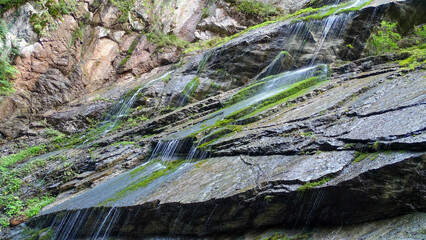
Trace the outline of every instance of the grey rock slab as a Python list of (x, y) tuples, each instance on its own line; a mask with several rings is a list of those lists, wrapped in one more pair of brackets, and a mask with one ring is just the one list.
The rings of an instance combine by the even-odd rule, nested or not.
[(185, 203), (205, 201), (217, 198), (223, 198), (231, 196), (270, 181), (279, 181), (290, 182), (297, 185), (292, 189), (294, 190), (302, 183), (318, 179), (331, 174), (336, 174), (341, 171), (346, 165), (352, 161), (352, 152), (326, 152), (315, 155), (285, 156), (281, 155), (252, 157), (244, 155), (209, 159), (198, 164), (190, 171), (186, 173), (177, 180), (165, 186), (159, 191), (153, 194), (145, 200), (150, 201), (159, 200), (163, 203), (170, 202), (178, 202)]
[(347, 133), (339, 137), (340, 139), (363, 140), (371, 141), (382, 140), (387, 140), (412, 134), (412, 133), (426, 129), (426, 123), (425, 119), (426, 113), (426, 105), (419, 105), (417, 106), (411, 107), (400, 110), (388, 112), (382, 114), (361, 118), (357, 118), (350, 122), (344, 125), (338, 125), (331, 127), (334, 128), (346, 129)]
[(360, 115), (368, 115), (402, 107), (422, 103), (426, 103), (426, 73), (423, 71), (418, 71), (416, 72), (410, 73), (404, 76), (398, 77), (388, 80), (381, 84), (369, 90), (365, 93), (358, 97), (353, 101), (343, 107), (353, 108), (356, 113)]

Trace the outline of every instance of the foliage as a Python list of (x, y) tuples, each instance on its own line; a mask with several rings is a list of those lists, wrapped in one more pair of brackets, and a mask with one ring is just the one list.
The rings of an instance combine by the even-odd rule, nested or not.
[(130, 13), (131, 11), (134, 7), (134, 1), (132, 0), (111, 0), (111, 1), (121, 12), (121, 14), (118, 20), (122, 23), (126, 22), (129, 18)]
[(39, 211), (45, 206), (51, 203), (55, 200), (55, 198), (50, 196), (43, 196), (39, 198), (38, 197), (31, 199), (30, 198), (27, 202), (28, 207), (24, 212), (27, 217), (30, 218), (38, 214)]
[(366, 159), (370, 159), (372, 161), (376, 159), (379, 155), (378, 152), (372, 153), (365, 153), (357, 151), (354, 154), (354, 159), (351, 161), (354, 163), (362, 161)]
[(414, 30), (414, 34), (416, 37), (417, 38), (416, 41), (417, 44), (421, 44), (426, 43), (426, 24), (422, 26), (415, 26)]
[(53, 142), (60, 143), (62, 143), (64, 140), (65, 134), (57, 130), (52, 128), (49, 128), (45, 130), (46, 135), (49, 137), (53, 138)]
[(7, 55), (1, 54), (0, 57), (0, 96), (4, 95), (8, 95), (14, 91), (13, 85), (9, 80), (9, 79), (14, 78), (17, 71), (11, 64), (9, 59)]
[(32, 24), (34, 31), (41, 35), (47, 35), (48, 30), (54, 30), (59, 26), (55, 19), (61, 18), (63, 15), (70, 14), (76, 11), (76, 1), (74, 0), (67, 1), (63, 0), (56, 1), (54, 0), (38, 0), (37, 3), (39, 11), (31, 16), (30, 21)]
[(9, 9), (16, 6), (19, 6), (27, 2), (29, 0), (0, 0), (0, 15), (7, 11)]
[(26, 149), (18, 153), (10, 155), (0, 158), (0, 168), (5, 168), (10, 166), (17, 162), (22, 160), (28, 158), (39, 155), (44, 153), (48, 150), (47, 149), (46, 145), (42, 145), (38, 146), (34, 146)]
[(165, 47), (175, 46), (179, 49), (184, 49), (189, 43), (185, 41), (180, 39), (173, 34), (164, 34), (164, 33), (160, 31), (154, 30), (154, 31), (147, 33), (146, 34), (148, 41), (153, 44), (157, 46), (158, 49)]
[(143, 115), (139, 116), (130, 118), (127, 119), (127, 124), (125, 125), (130, 126), (135, 126), (142, 123), (143, 122), (149, 119)]
[(247, 15), (257, 16), (264, 17), (275, 16), (279, 14), (280, 13), (280, 9), (271, 4), (266, 4), (262, 2), (254, 0), (239, 0), (237, 4), (237, 10)]
[(402, 38), (399, 34), (395, 32), (397, 25), (396, 23), (389, 23), (385, 21), (382, 21), (377, 33), (372, 34), (370, 38), (367, 43), (367, 48), (370, 54), (382, 54), (388, 52), (394, 51), (399, 48), (398, 47), (397, 42)]
[(10, 79), (14, 78), (17, 71), (11, 64), (11, 62), (10, 58), (8, 54), (9, 51), (6, 46), (6, 36), (8, 28), (7, 27), (5, 22), (3, 22), (0, 18), (0, 96), (8, 95), (14, 91), (13, 86), (13, 85), (10, 81)]

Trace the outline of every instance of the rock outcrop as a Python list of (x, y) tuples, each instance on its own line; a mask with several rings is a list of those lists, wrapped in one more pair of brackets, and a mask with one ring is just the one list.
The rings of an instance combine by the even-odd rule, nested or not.
[[(23, 179), (25, 189), (16, 193), (34, 196), (43, 191), (56, 196), (56, 200), (31, 219), (13, 219), (14, 223), (26, 222), (3, 235), (6, 239), (38, 237), (50, 234), (55, 239), (94, 239), (103, 238), (132, 239), (164, 237), (198, 239), (238, 238), (295, 239), (349, 238), (362, 239), (385, 237), (423, 239), (425, 226), (426, 124), (425, 62), (407, 70), (396, 62), (414, 55), (405, 52), (363, 57), (366, 41), (382, 19), (401, 20), (401, 12), (425, 12), (423, 0), (406, 1), (373, 1), (370, 5), (348, 13), (333, 14), (322, 19), (304, 21), (299, 16), (258, 27), (219, 46), (179, 58), (181, 51), (176, 45), (160, 49), (141, 31), (153, 24), (153, 11), (162, 19), (163, 33), (174, 33), (185, 40), (208, 39), (222, 34), (230, 36), (251, 24), (239, 24), (235, 6), (225, 1), (202, 1), (192, 4), (187, 1), (162, 1), (154, 8), (138, 4), (124, 24), (119, 24), (119, 9), (108, 1), (95, 8), (93, 4), (85, 5), (91, 19), (80, 38), (75, 39), (73, 33), (82, 27), (77, 16), (64, 15), (64, 22), (53, 34), (33, 43), (29, 41), (17, 63), (20, 73), (16, 80), (16, 93), (3, 99), (0, 105), (0, 113), (10, 113), (0, 117), (0, 135), (5, 139), (18, 134), (26, 136), (16, 143), (38, 143), (47, 153), (20, 160), (10, 165), (23, 171), (35, 166)], [(281, 1), (279, 6), (292, 12), (310, 1)], [(5, 156), (18, 151), (12, 141), (0, 147)], [(417, 25), (426, 23), (414, 17), (410, 24)], [(207, 9), (211, 15), (202, 16)], [(174, 11), (163, 6), (174, 6)], [(262, 1), (275, 4), (279, 1)]]

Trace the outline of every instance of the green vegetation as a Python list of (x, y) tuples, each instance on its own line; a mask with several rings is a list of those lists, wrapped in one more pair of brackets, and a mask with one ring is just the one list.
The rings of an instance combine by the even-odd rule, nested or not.
[(148, 166), (153, 164), (154, 163), (156, 162), (154, 161), (150, 161), (152, 162), (149, 162), (132, 170), (129, 174), (133, 177), (135, 176), (133, 175), (135, 175), (144, 171), (145, 171), (146, 167), (148, 167)]
[(54, 1), (56, 0), (48, 0), (44, 1), (40, 0), (36, 2), (38, 6), (39, 10), (31, 16), (30, 21), (33, 27), (34, 31), (41, 35), (47, 35), (48, 31), (57, 29), (58, 25), (56, 20), (60, 18), (64, 15), (70, 14), (77, 11), (77, 4), (75, 0), (66, 1), (64, 0)]
[(131, 44), (128, 50), (127, 51), (126, 57), (121, 61), (119, 67), (122, 68), (124, 67), (127, 62), (130, 58), (134, 50), (138, 44), (141, 38), (140, 36), (139, 36), (135, 38)]
[(331, 178), (329, 177), (325, 178), (324, 178), (318, 181), (312, 182), (308, 182), (302, 186), (297, 189), (299, 191), (304, 191), (314, 188), (314, 187), (322, 185), (327, 182), (331, 180)]
[(367, 43), (367, 50), (368, 48), (370, 54), (382, 54), (388, 52), (394, 51), (398, 49), (397, 41), (401, 40), (401, 36), (397, 33), (395, 32), (396, 28), (396, 23), (389, 23), (385, 21), (382, 21), (377, 33), (372, 34), (370, 38)]
[(378, 152), (372, 153), (365, 153), (357, 151), (356, 151), (354, 155), (354, 160), (353, 158), (352, 162), (355, 163), (362, 161), (366, 159), (370, 159), (372, 161), (378, 158), (379, 154)]
[(370, 55), (383, 54), (388, 52), (392, 52), (407, 53), (411, 56), (399, 62), (403, 70), (413, 70), (422, 65), (426, 63), (426, 25), (419, 26), (415, 26), (413, 30), (413, 34), (404, 37), (404, 40), (408, 40), (410, 42), (415, 42), (409, 47), (403, 48), (401, 49), (399, 45), (401, 41), (401, 35), (396, 32), (397, 27), (397, 23), (391, 23), (384, 21), (382, 21), (380, 26), (375, 33), (373, 33), (367, 42), (367, 51)]
[(50, 228), (40, 229), (35, 229), (27, 227), (27, 228), (24, 229), (23, 234), (26, 238), (24, 239), (29, 240), (49, 240), (53, 239), (54, 235), (54, 231)]
[(11, 55), (15, 54), (15, 53), (14, 49), (7, 49), (6, 46), (6, 36), (8, 29), (5, 22), (3, 22), (0, 18), (0, 44), (4, 47), (0, 47), (0, 96), (3, 96), (8, 95), (14, 91), (13, 84), (9, 81), (14, 78), (17, 72), (17, 71), (14, 66), (11, 65), (11, 59), (8, 53), (11, 52), (12, 54)]
[(120, 141), (122, 142), (117, 142), (111, 145), (114, 146), (122, 146), (129, 145), (133, 145), (137, 144), (135, 142), (125, 141)]
[(399, 62), (401, 66), (408, 70), (413, 70), (416, 68), (421, 65), (426, 64), (426, 43), (421, 44), (423, 45), (414, 46), (403, 50), (400, 52), (406, 52), (410, 53), (411, 56)]
[(121, 12), (120, 16), (118, 20), (122, 23), (124, 23), (128, 21), (131, 11), (134, 7), (134, 0), (111, 0), (111, 1)]
[(47, 152), (47, 148), (46, 145), (41, 145), (39, 146), (34, 146), (26, 149), (18, 153), (10, 155), (0, 158), (0, 171), (3, 171), (3, 169), (8, 167), (22, 160), (27, 159), (31, 157), (37, 156)]
[(39, 198), (38, 197), (27, 200), (27, 204), (28, 206), (24, 213), (29, 218), (30, 218), (38, 214), (43, 207), (53, 202), (54, 202), (55, 198), (50, 196), (43, 196)]
[(149, 119), (143, 115), (140, 116), (132, 117), (127, 119), (126, 125), (131, 127), (136, 126), (146, 121), (147, 120)]
[[(118, 192), (115, 196), (115, 197), (107, 199), (107, 200), (99, 204), (100, 205), (104, 205), (118, 200), (126, 196), (132, 192), (144, 187), (148, 186), (150, 183), (157, 179), (161, 177), (177, 170), (185, 161), (181, 160), (177, 160), (177, 161), (168, 162), (166, 167), (162, 169), (154, 171), (153, 173), (140, 179)], [(144, 170), (147, 165), (145, 165), (141, 167), (132, 171), (130, 174), (133, 175)]]
[[(273, 17), (273, 20), (266, 21), (262, 23), (248, 28), (242, 31), (231, 36), (221, 37), (216, 37), (207, 41), (197, 42), (190, 45), (185, 49), (184, 53), (187, 53), (199, 50), (211, 48), (220, 46), (226, 43), (255, 29), (259, 28), (278, 22), (283, 21), (303, 15), (310, 15), (305, 17), (300, 17), (291, 21), (302, 21), (319, 20), (329, 16), (333, 14), (337, 14), (347, 12), (356, 11), (365, 6), (371, 3), (371, 0), (361, 6), (357, 7), (350, 8), (342, 10), (343, 7), (348, 6), (349, 3), (343, 3), (335, 7), (331, 8), (328, 6), (317, 8), (306, 8), (296, 11), (295, 13), (281, 16), (279, 15)], [(236, 3), (236, 0), (230, 2)], [(327, 12), (323, 11), (327, 10)]]
[(27, 2), (29, 0), (0, 0), (0, 15), (1, 15), (9, 9), (16, 6), (19, 6)]
[[(54, 156), (47, 158), (35, 158), (24, 162), (21, 161), (48, 151), (46, 145), (42, 145), (25, 149), (19, 153), (7, 156), (0, 159), (0, 189), (2, 189), (0, 196), (0, 224), (4, 227), (9, 225), (9, 219), (14, 217), (29, 218), (37, 214), (40, 210), (40, 209), (54, 201), (54, 198), (46, 194), (44, 195), (37, 194), (36, 186), (29, 185), (21, 180), (24, 177), (45, 166), (52, 161), (63, 161), (65, 156)], [(26, 191), (28, 191), (28, 187), (34, 191), (32, 199), (23, 200), (22, 194), (28, 199), (28, 193), (22, 193), (20, 190), (22, 186), (25, 186)], [(8, 168), (17, 162), (23, 162), (10, 169)]]
[(196, 91), (198, 87), (200, 82), (199, 83), (199, 78), (200, 77), (196, 76), (188, 83), (182, 91), (183, 96), (187, 97), (187, 98), (191, 97), (192, 94)]
[(266, 238), (261, 239), (264, 240), (306, 240), (310, 239), (310, 235), (308, 234), (301, 234), (294, 236), (288, 236), (284, 234), (276, 233), (277, 234), (273, 234), (273, 235)]
[(95, 101), (103, 101), (113, 103), (115, 102), (113, 100), (102, 97), (99, 95), (97, 96), (92, 100)]
[(149, 42), (157, 46), (157, 49), (160, 49), (166, 47), (174, 46), (178, 48), (179, 49), (183, 49), (189, 45), (189, 43), (188, 42), (181, 39), (180, 39), (173, 34), (164, 34), (164, 33), (160, 31), (155, 30), (145, 34), (146, 35)]
[(266, 4), (262, 2), (254, 0), (237, 0), (235, 4), (236, 4), (237, 8), (238, 11), (243, 13), (246, 15), (257, 16), (265, 18), (267, 17), (280, 15), (279, 14), (283, 11), (271, 4)]
[[(198, 149), (207, 150), (207, 147), (221, 138), (228, 135), (236, 133), (242, 131), (243, 127), (242, 125), (224, 125), (230, 123), (230, 121), (225, 120), (223, 121), (219, 121), (214, 125), (213, 126), (206, 129), (205, 130), (209, 132), (212, 132), (209, 138), (210, 140), (204, 143), (197, 147)], [(216, 130), (215, 133), (211, 131)]]
[(227, 107), (246, 99), (247, 99), (253, 96), (257, 93), (258, 93), (260, 89), (261, 89), (265, 86), (266, 82), (267, 81), (263, 81), (253, 84), (252, 84), (238, 91), (237, 93), (233, 95), (231, 99), (227, 101), (224, 105)]
[(348, 7), (353, 2), (345, 2), (333, 7), (326, 6), (319, 8), (313, 9), (312, 8), (310, 13), (318, 12), (316, 14), (312, 14), (308, 16), (302, 17), (295, 19), (291, 20), (293, 21), (291, 22), (302, 21), (321, 20), (331, 15), (335, 15), (343, 13), (351, 12), (356, 11), (368, 5), (373, 1), (371, 0), (361, 5), (356, 7), (346, 8), (344, 7)]
[(415, 26), (414, 30), (414, 34), (416, 38), (416, 43), (419, 44), (426, 43), (426, 24), (422, 26)]
[(300, 92), (316, 85), (326, 80), (326, 78), (320, 76), (316, 76), (299, 82), (294, 84), (280, 92), (268, 98), (261, 101), (257, 104), (248, 106), (226, 117), (226, 119), (233, 119), (235, 120), (242, 117), (249, 117), (272, 107), (283, 103), (287, 101), (291, 98), (293, 98), (300, 94)]

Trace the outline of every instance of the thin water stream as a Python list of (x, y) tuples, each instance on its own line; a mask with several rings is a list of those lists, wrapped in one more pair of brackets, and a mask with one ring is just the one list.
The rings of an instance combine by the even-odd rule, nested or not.
[[(291, 25), (291, 35), (286, 37), (286, 41), (291, 41), (299, 35), (306, 37), (312, 28), (320, 28), (322, 33), (308, 67), (282, 73), (259, 80), (265, 82), (264, 86), (254, 96), (250, 97), (202, 118), (191, 126), (170, 134), (157, 144), (151, 156), (150, 160), (133, 170), (128, 171), (105, 182), (86, 192), (44, 211), (43, 215), (67, 209), (66, 215), (52, 227), (56, 229), (54, 239), (75, 239), (81, 227), (91, 214), (88, 209), (98, 206), (110, 206), (108, 212), (96, 218), (98, 222), (91, 227), (92, 231), (90, 239), (106, 239), (115, 223), (121, 216), (120, 206), (128, 206), (140, 203), (147, 197), (158, 189), (165, 182), (172, 181), (193, 168), (194, 163), (189, 161), (182, 164), (173, 171), (153, 179), (148, 185), (142, 185), (133, 189), (129, 187), (138, 185), (142, 180), (147, 179), (156, 172), (168, 169), (168, 162), (179, 158), (177, 152), (186, 154), (186, 159), (201, 159), (207, 157), (207, 152), (198, 152), (197, 148), (203, 140), (193, 143), (192, 139), (184, 140), (207, 127), (211, 126), (238, 111), (248, 106), (255, 105), (279, 93), (288, 88), (293, 84), (317, 75), (327, 76), (327, 65), (317, 63), (317, 58), (332, 28), (338, 35), (342, 33), (345, 26), (353, 16), (353, 13), (332, 15), (322, 20), (317, 20), (309, 22), (298, 22)], [(151, 84), (168, 76), (172, 72), (168, 72), (152, 80), (141, 87), (131, 96), (124, 98), (112, 109), (107, 118), (102, 121), (100, 127), (109, 124), (103, 133), (104, 135), (113, 129), (130, 111), (140, 92)], [(323, 196), (319, 195), (313, 202), (313, 208), (304, 221), (310, 221), (312, 215)], [(367, 0), (357, 0), (340, 10), (352, 8), (364, 4)], [(200, 64), (198, 73), (202, 71), (211, 53), (204, 56), (208, 58)], [(187, 100), (187, 95), (178, 104), (183, 105)], [(209, 222), (210, 217), (206, 220), (206, 226)], [(182, 148), (188, 149), (182, 152)], [(216, 209), (212, 209), (212, 214)]]

